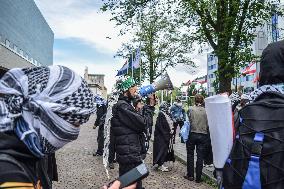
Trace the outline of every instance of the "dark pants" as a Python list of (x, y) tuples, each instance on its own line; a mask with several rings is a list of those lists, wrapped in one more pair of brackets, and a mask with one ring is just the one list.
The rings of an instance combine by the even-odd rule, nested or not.
[[(133, 164), (119, 164), (119, 176), (121, 176), (129, 171), (142, 163), (141, 161), (141, 163)], [(142, 189), (142, 181), (138, 181), (137, 184), (136, 189)]]
[(110, 137), (109, 152), (109, 161), (108, 159), (109, 163), (113, 163), (115, 158), (115, 137), (112, 133), (111, 131), (110, 133)]
[(103, 154), (104, 144), (104, 125), (100, 126), (99, 126), (98, 130), (98, 134), (97, 138), (98, 148), (96, 153), (101, 155)]
[(180, 128), (181, 129), (184, 124), (184, 122), (182, 121), (178, 121), (173, 123), (174, 128), (173, 135), (173, 140), (175, 144), (175, 138), (178, 125)]
[(209, 141), (210, 140), (209, 135), (203, 134), (194, 133), (190, 133), (189, 139), (186, 143), (187, 155), (187, 176), (190, 177), (194, 177), (194, 155), (195, 145), (196, 147), (197, 158), (196, 165), (196, 180), (200, 180), (201, 178), (202, 173), (204, 156), (208, 147)]

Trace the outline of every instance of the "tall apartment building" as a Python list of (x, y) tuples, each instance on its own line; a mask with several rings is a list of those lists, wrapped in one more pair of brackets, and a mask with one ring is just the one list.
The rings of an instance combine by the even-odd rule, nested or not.
[(4, 73), (9, 69), (17, 67), (22, 67), (46, 65), (53, 65), (53, 52), (54, 34), (43, 16), (33, 0), (1, 0), (0, 3), (0, 77)]
[(215, 72), (217, 71), (218, 67), (218, 57), (217, 57), (212, 53), (208, 53), (207, 56), (207, 91), (209, 96), (211, 96), (215, 94), (214, 81), (215, 83), (216, 77)]

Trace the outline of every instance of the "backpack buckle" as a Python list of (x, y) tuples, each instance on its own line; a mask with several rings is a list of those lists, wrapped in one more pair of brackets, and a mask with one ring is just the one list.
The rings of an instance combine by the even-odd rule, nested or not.
[(263, 146), (264, 134), (265, 133), (256, 133), (255, 135), (253, 144), (251, 150), (252, 155), (256, 156), (260, 156), (262, 151)]

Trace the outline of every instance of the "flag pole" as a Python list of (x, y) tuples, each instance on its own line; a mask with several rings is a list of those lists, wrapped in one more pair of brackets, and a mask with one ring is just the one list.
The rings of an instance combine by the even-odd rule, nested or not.
[(140, 64), (139, 68), (140, 72), (139, 74), (140, 82), (140, 87), (141, 85), (141, 79), (142, 81), (141, 76), (141, 72), (142, 60), (140, 60)]
[(134, 71), (133, 66), (133, 52), (132, 51), (131, 57), (131, 61), (132, 73), (132, 77), (134, 80), (134, 76), (133, 69)]
[[(161, 93), (161, 102), (165, 101), (164, 100), (164, 90), (162, 90)], [(162, 61), (161, 63), (161, 77), (164, 77), (162, 76), (163, 72), (162, 74), (163, 66)]]
[(128, 61), (127, 72), (127, 76), (129, 72), (129, 63)]

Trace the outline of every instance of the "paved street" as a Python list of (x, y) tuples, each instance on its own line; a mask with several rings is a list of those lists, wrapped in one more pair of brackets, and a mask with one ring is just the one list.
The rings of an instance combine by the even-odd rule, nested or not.
[[(80, 136), (76, 141), (71, 143), (67, 145), (57, 153), (57, 160), (59, 172), (59, 182), (54, 182), (54, 189), (65, 189), (70, 188), (75, 189), (87, 189), (91, 188), (98, 189), (105, 183), (108, 183), (102, 162), (102, 157), (93, 157), (92, 155), (93, 149), (96, 149), (96, 140), (97, 130), (91, 129), (94, 122), (94, 117), (88, 123), (82, 126)], [(154, 171), (151, 170), (150, 175), (143, 182), (145, 189), (159, 189), (163, 188), (172, 189), (176, 188), (181, 189), (210, 189), (211, 187), (205, 184), (197, 184), (193, 182), (188, 181), (182, 178), (185, 172), (186, 167), (179, 162), (175, 162), (172, 168), (171, 172), (166, 173)], [(114, 164), (116, 165), (115, 169), (111, 171), (111, 175), (112, 179), (118, 176), (118, 165)], [(150, 167), (152, 162), (152, 157), (151, 155), (146, 158), (146, 164)]]

